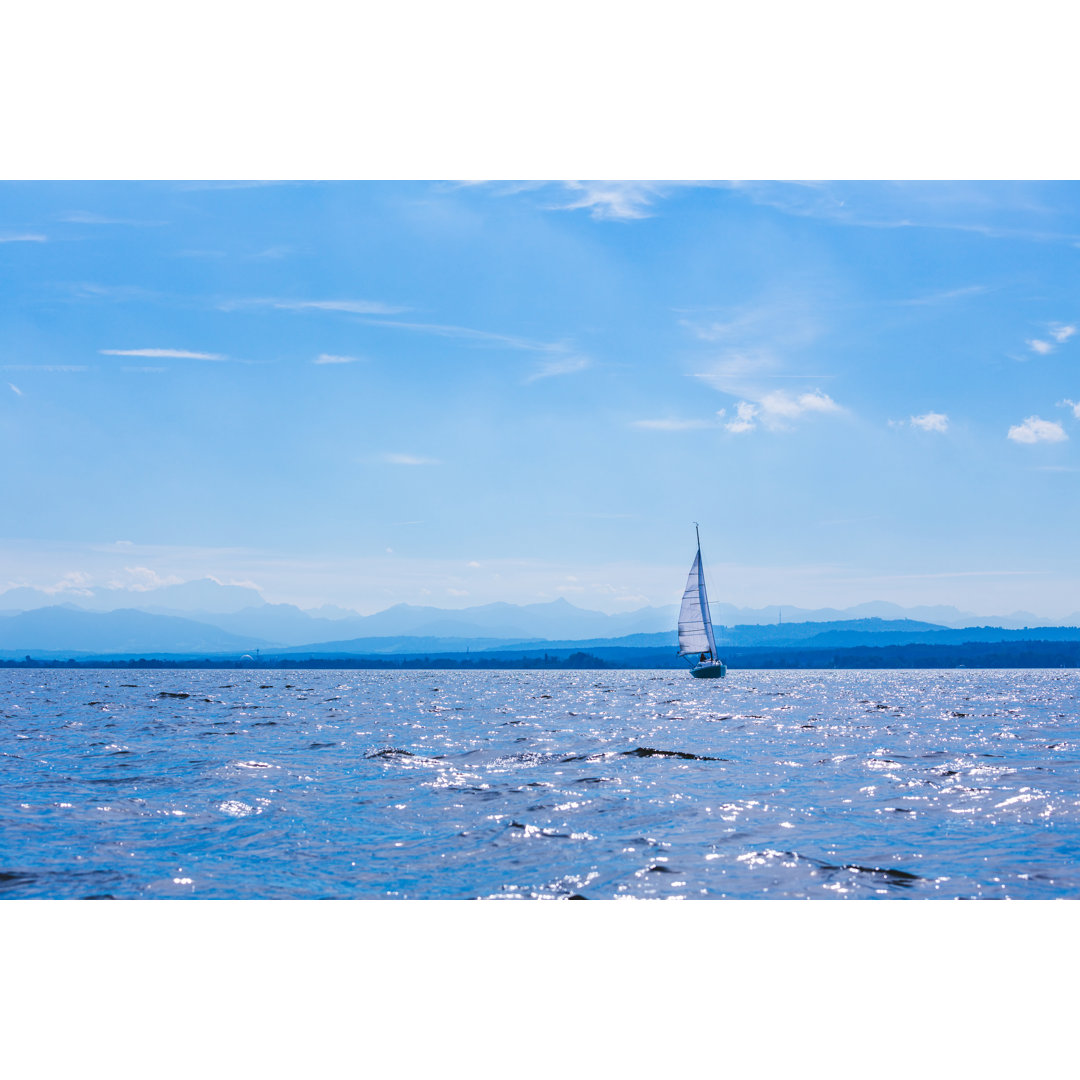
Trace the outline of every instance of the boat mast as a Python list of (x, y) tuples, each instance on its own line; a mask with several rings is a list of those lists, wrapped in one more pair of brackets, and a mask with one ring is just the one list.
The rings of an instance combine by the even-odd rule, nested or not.
[(700, 535), (698, 522), (694, 522), (697, 542), (697, 555), (699, 599), (702, 621), (709, 644), (709, 654), (710, 660), (715, 661), (719, 659), (716, 647), (705, 583), (704, 569), (701, 558)]

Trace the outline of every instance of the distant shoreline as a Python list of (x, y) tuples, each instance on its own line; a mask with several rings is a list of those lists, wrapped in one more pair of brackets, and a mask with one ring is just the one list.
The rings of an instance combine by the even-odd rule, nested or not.
[[(393, 655), (268, 655), (250, 659), (236, 656), (117, 655), (76, 658), (36, 657), (30, 654), (21, 659), (0, 659), (0, 669), (224, 669), (283, 670), (322, 669), (361, 670), (686, 670), (687, 664), (670, 649), (609, 647), (589, 650), (507, 650), (503, 652)], [(854, 670), (994, 668), (1080, 668), (1080, 641), (1031, 641), (975, 642), (955, 645), (915, 644), (829, 648), (802, 648), (734, 647), (721, 651), (730, 670), (821, 669)]]

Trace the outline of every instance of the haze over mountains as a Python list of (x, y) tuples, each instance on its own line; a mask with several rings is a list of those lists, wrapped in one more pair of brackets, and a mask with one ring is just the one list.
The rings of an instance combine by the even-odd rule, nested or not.
[[(214, 653), (271, 650), (353, 652), (452, 651), (468, 648), (487, 649), (518, 643), (569, 645), (608, 643), (632, 647), (674, 644), (677, 604), (647, 608), (611, 615), (576, 607), (564, 599), (524, 605), (498, 603), (455, 609), (399, 604), (369, 616), (331, 605), (305, 610), (290, 604), (268, 604), (255, 587), (223, 584), (208, 578), (150, 589), (100, 588), (54, 591), (19, 586), (0, 593), (0, 651), (11, 653), (35, 650), (92, 653)], [(966, 626), (1017, 628), (1056, 625), (1021, 611), (1005, 617), (980, 616), (945, 606), (906, 608), (886, 602), (872, 602), (847, 609), (739, 608), (723, 603), (711, 605), (722, 641), (729, 645), (796, 643), (830, 634), (849, 642), (867, 634), (878, 642)], [(1063, 621), (1071, 626), (1080, 623), (1080, 612)]]

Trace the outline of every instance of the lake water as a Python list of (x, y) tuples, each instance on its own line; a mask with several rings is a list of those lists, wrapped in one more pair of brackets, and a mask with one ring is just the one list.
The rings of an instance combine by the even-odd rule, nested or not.
[(695, 898), (1047, 898), (1080, 896), (1080, 673), (1072, 670), (770, 672), (734, 671), (724, 680), (698, 682), (682, 671), (476, 672), (6, 670), (0, 673), (0, 896), (8, 898), (470, 898), (474, 897)]

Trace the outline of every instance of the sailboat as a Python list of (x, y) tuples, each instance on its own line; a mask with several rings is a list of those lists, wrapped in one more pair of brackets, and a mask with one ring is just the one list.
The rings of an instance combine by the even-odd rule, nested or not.
[(698, 678), (722, 678), (726, 673), (726, 666), (718, 657), (707, 594), (701, 555), (699, 528), (695, 522), (695, 531), (697, 538), (697, 553), (689, 573), (680, 611), (678, 625), (679, 655), (686, 657), (697, 655), (697, 663), (691, 668), (691, 674)]

